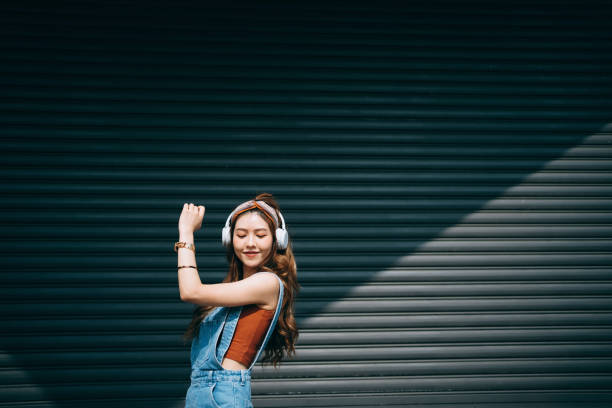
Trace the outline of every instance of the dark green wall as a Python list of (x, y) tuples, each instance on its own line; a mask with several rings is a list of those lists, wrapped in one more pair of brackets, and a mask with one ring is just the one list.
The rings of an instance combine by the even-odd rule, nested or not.
[(237, 204), (262, 191), (276, 194), (294, 242), (302, 288), (296, 310), (300, 332), (297, 356), (277, 369), (254, 369), (253, 398), (256, 407), (407, 406), (600, 407), (612, 401), (612, 65), (610, 15), (608, 2), (436, 2), (412, 6), (375, 2), (314, 2), (298, 6), (277, 2), (231, 2), (226, 6), (184, 2), (61, 2), (39, 7), (17, 3), (2, 6), (0, 67), (2, 156), (2, 242), (0, 368), (0, 407), (181, 407), (189, 379), (189, 346), (179, 339), (191, 318), (192, 305), (180, 302), (172, 245), (178, 239), (177, 222), (184, 201), (207, 206), (204, 228), (195, 235), (202, 282), (219, 282), (227, 271), (219, 234), (228, 212)]

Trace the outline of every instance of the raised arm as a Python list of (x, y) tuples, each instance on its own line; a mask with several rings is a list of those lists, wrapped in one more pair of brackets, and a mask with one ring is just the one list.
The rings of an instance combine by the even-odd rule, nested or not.
[[(262, 306), (267, 305), (274, 307), (278, 298), (279, 284), (278, 280), (273, 273), (257, 273), (247, 278), (237, 282), (203, 285), (196, 268), (179, 268), (178, 273), (179, 289), (181, 301), (208, 306), (225, 306), (230, 307), (251, 304), (256, 304)], [(194, 234), (201, 226), (205, 210), (203, 206), (196, 206), (185, 203), (179, 221), (179, 241), (194, 245)], [(178, 266), (197, 266), (195, 252), (188, 248), (178, 248)]]
[[(177, 266), (182, 268), (178, 268), (178, 279), (180, 296), (182, 300), (186, 299), (189, 293), (193, 292), (201, 283), (200, 278), (198, 274), (195, 254), (194, 250), (187, 248), (178, 248), (178, 259)], [(194, 245), (194, 232), (201, 228), (205, 210), (204, 206), (195, 206), (193, 203), (189, 204), (185, 203), (181, 212), (178, 225), (179, 233), (179, 241)]]

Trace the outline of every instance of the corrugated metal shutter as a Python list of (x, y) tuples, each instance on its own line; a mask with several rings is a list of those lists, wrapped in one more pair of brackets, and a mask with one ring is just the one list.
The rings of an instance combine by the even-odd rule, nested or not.
[(0, 61), (2, 99), (3, 246), (0, 407), (180, 407), (188, 385), (190, 348), (179, 341), (193, 308), (179, 300), (172, 246), (182, 202), (195, 202), (208, 206), (204, 229), (196, 234), (202, 281), (221, 281), (226, 267), (219, 236), (226, 215), (237, 203), (260, 191), (274, 192), (283, 207), (293, 237), (302, 287), (297, 310), (301, 331), (297, 357), (276, 370), (255, 368), (252, 397), (256, 406), (537, 406), (607, 406), (612, 398), (612, 182), (611, 87), (610, 18), (607, 2), (441, 3), (407, 7), (351, 2), (350, 6), (338, 3), (195, 6), (188, 4), (67, 2), (42, 8), (10, 5), (0, 14), (4, 43)]

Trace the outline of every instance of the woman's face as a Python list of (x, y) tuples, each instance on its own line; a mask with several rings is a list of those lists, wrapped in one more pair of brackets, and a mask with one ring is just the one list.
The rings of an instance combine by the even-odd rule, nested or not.
[(259, 268), (268, 257), (272, 249), (273, 243), (273, 237), (268, 224), (258, 212), (248, 212), (239, 216), (235, 222), (235, 226), (233, 236), (233, 246), (236, 256), (240, 259), (243, 264), (243, 270), (245, 277), (257, 272)]

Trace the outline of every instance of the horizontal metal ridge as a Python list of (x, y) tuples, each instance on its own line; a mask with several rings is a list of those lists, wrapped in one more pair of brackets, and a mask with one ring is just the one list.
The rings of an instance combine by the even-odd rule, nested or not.
[[(292, 170), (288, 169), (278, 176), (273, 170), (251, 171), (251, 177), (272, 178), (280, 182), (288, 183), (292, 181), (296, 183), (359, 183), (366, 185), (373, 183), (380, 183), (383, 178), (385, 183), (427, 183), (436, 184), (440, 183), (471, 184), (485, 183), (492, 184), (507, 182), (513, 182), (551, 184), (612, 184), (612, 172), (593, 171), (555, 172), (541, 171), (530, 175), (508, 172), (483, 174), (479, 171), (446, 173), (440, 172), (399, 172), (383, 174), (370, 172), (361, 172), (353, 170), (345, 173), (337, 172), (319, 172), (312, 174), (304, 174), (303, 170)], [(155, 181), (164, 182), (179, 179), (199, 179), (199, 175), (193, 174), (193, 170), (155, 170), (139, 171), (132, 169), (99, 170), (95, 169), (75, 173), (73, 169), (47, 169), (42, 175), (40, 169), (13, 169), (6, 171), (0, 171), (0, 177), (16, 180), (27, 180), (36, 182), (42, 179), (52, 179), (56, 182), (64, 181), (77, 182), (81, 180), (88, 180), (92, 182), (119, 179), (129, 182), (151, 183)], [(206, 179), (219, 182), (238, 183), (243, 176), (240, 171), (209, 171)]]
[[(347, 214), (380, 212), (384, 211), (402, 212), (424, 210), (450, 213), (462, 210), (497, 211), (495, 212), (526, 210), (541, 212), (546, 211), (606, 211), (612, 209), (612, 198), (603, 197), (549, 198), (530, 197), (526, 198), (514, 197), (493, 198), (485, 202), (478, 198), (435, 198), (405, 197), (377, 199), (367, 198), (356, 200), (349, 197), (325, 198), (307, 202), (301, 199), (288, 197), (282, 200), (284, 214), (290, 214), (292, 219), (311, 212), (323, 213), (339, 213), (338, 209)], [(435, 227), (414, 226), (410, 228), (393, 225), (384, 229), (390, 234), (401, 233), (408, 238), (430, 230), (440, 233), (439, 237), (467, 236), (478, 237), (481, 233), (487, 236), (510, 237), (528, 231), (528, 235), (535, 238), (555, 234), (560, 238), (569, 233), (574, 237), (588, 237), (587, 231), (592, 230), (592, 236), (598, 236), (612, 227), (604, 225), (593, 226), (569, 225), (555, 225), (534, 227), (526, 225), (514, 226), (510, 225), (494, 227), (465, 224), (458, 224), (441, 232)], [(15, 197), (4, 197), (2, 207), (6, 209), (25, 208), (32, 208), (36, 205), (43, 205), (49, 208), (92, 208), (109, 210), (135, 208), (146, 205), (153, 209), (165, 209), (182, 205), (181, 201), (174, 198), (144, 198), (138, 197), (122, 199), (110, 197), (67, 196), (65, 197), (42, 197), (34, 204)], [(323, 238), (333, 236), (343, 236), (349, 231), (359, 230), (365, 236), (369, 236), (374, 232), (380, 233), (380, 229), (365, 225), (349, 226), (323, 230), (315, 226), (309, 227), (304, 225), (291, 230), (292, 235), (299, 232), (300, 239), (308, 239), (309, 235)], [(209, 225), (223, 225), (225, 221), (225, 213), (231, 210), (229, 200), (214, 196), (206, 198), (206, 220)], [(135, 231), (134, 235), (146, 230), (149, 237), (165, 237), (166, 233), (160, 226), (155, 228), (135, 225), (129, 229)], [(100, 236), (111, 232), (114, 236), (130, 234), (118, 226), (99, 226)], [(58, 235), (69, 232), (75, 233), (86, 227), (66, 226), (66, 230), (54, 231)], [(199, 231), (206, 238), (209, 231)], [(26, 224), (23, 228), (33, 228)], [(0, 225), (0, 230), (8, 227)], [(42, 230), (42, 235), (49, 232)]]
[[(551, 345), (556, 344), (590, 344), (598, 342), (608, 342), (612, 336), (612, 330), (609, 326), (559, 327), (546, 328), (520, 327), (503, 328), (493, 327), (480, 327), (460, 329), (454, 328), (423, 329), (419, 328), (368, 329), (357, 327), (349, 329), (316, 330), (302, 329), (297, 344), (298, 354), (303, 350), (319, 347), (329, 350), (334, 348), (367, 347), (393, 348), (398, 347), (426, 347), (442, 344), (450, 347), (466, 345), (483, 344), (491, 347), (496, 344), (504, 346), (520, 343), (526, 343)], [(103, 350), (124, 348), (134, 350), (166, 347), (173, 350), (191, 344), (181, 338), (182, 333), (176, 329), (170, 334), (164, 332), (168, 326), (162, 326), (163, 322), (155, 324), (147, 324), (136, 319), (127, 320), (122, 327), (109, 322), (105, 325), (82, 323), (80, 327), (91, 332), (97, 332), (96, 336), (74, 333), (64, 326), (65, 332), (61, 334), (62, 327), (54, 328), (52, 322), (44, 327), (49, 334), (43, 338), (38, 337), (26, 324), (7, 324), (10, 328), (19, 331), (20, 335), (4, 336), (3, 347), (18, 348), (24, 352), (80, 350)], [(128, 322), (134, 322), (130, 332), (126, 330)], [(141, 333), (147, 331), (145, 341)], [(607, 323), (612, 323), (610, 318)]]
[[(612, 105), (612, 101), (603, 94), (594, 94), (589, 97), (576, 97), (569, 100), (541, 95), (536, 99), (525, 99), (511, 94), (488, 97), (485, 106), (482, 96), (460, 95), (428, 95), (408, 96), (400, 94), (319, 94), (306, 91), (298, 95), (254, 93), (245, 90), (229, 93), (222, 93), (214, 91), (195, 95), (189, 92), (174, 92), (171, 96), (151, 90), (147, 92), (141, 90), (137, 95), (128, 90), (102, 88), (98, 89), (74, 88), (60, 98), (57, 94), (58, 89), (50, 85), (44, 88), (24, 86), (19, 87), (7, 86), (3, 91), (5, 100), (34, 101), (46, 102), (57, 101), (74, 102), (85, 99), (89, 101), (115, 103), (117, 99), (125, 101), (162, 104), (167, 103), (191, 105), (191, 103), (202, 104), (222, 103), (227, 104), (284, 104), (291, 103), (297, 105), (305, 104), (319, 106), (339, 106), (360, 108), (364, 106), (392, 108), (396, 106), (409, 107), (448, 107), (448, 111), (454, 111), (448, 105), (486, 109), (520, 108), (525, 109), (548, 110), (556, 108), (563, 110), (575, 109), (581, 111), (588, 109), (601, 109)], [(71, 129), (62, 129), (61, 135), (71, 134)], [(564, 140), (564, 135), (555, 134), (559, 141)], [(487, 138), (487, 143), (495, 143), (496, 139)], [(152, 137), (157, 133), (164, 133), (159, 131), (155, 132), (147, 131)], [(235, 137), (235, 133), (229, 133), (227, 137)], [(24, 66), (22, 73), (29, 68)], [(537, 138), (544, 135), (532, 135)], [(473, 135), (465, 135), (469, 139)], [(407, 135), (394, 135), (400, 137)]]
[[(576, 157), (566, 158), (561, 157), (544, 163), (536, 157), (493, 157), (489, 158), (473, 157), (458, 157), (454, 160), (446, 160), (435, 157), (417, 157), (409, 159), (388, 157), (390, 158), (369, 157), (367, 161), (351, 156), (331, 158), (319, 157), (315, 160), (300, 156), (291, 150), (282, 158), (263, 162), (255, 158), (242, 157), (240, 161), (234, 163), (232, 168), (238, 171), (245, 169), (295, 169), (323, 171), (324, 170), (355, 169), (375, 171), (429, 171), (435, 169), (441, 172), (466, 171), (525, 171), (532, 172), (534, 168), (549, 171), (612, 171), (612, 161), (601, 158)], [(125, 153), (117, 151), (117, 155), (103, 157), (82, 151), (77, 155), (57, 150), (51, 156), (41, 151), (33, 154), (31, 150), (39, 144), (34, 142), (30, 147), (30, 151), (20, 150), (21, 146), (12, 151), (20, 153), (18, 157), (12, 155), (5, 158), (7, 164), (20, 166), (24, 161), (31, 162), (32, 167), (56, 168), (60, 166), (81, 166), (86, 165), (90, 168), (104, 167), (108, 166), (169, 167), (182, 168), (191, 166), (199, 171), (205, 171), (223, 166), (227, 159), (215, 157), (204, 157), (193, 154), (186, 154), (180, 159), (155, 156), (154, 152), (148, 153), (144, 152), (137, 156), (131, 155), (129, 162), (125, 160)], [(56, 134), (58, 129), (46, 128), (45, 132), (56, 136), (60, 139), (72, 139), (76, 133), (98, 137), (106, 137), (114, 140), (119, 134), (112, 130), (97, 130), (61, 131), (70, 136), (63, 138)], [(39, 135), (39, 131), (34, 128), (25, 131), (12, 128), (11, 134), (33, 137)], [(141, 130), (132, 130), (138, 134), (147, 133)], [(324, 200), (330, 197), (320, 197)]]
[[(276, 191), (277, 195), (294, 196), (313, 194), (329, 198), (353, 197), (360, 195), (365, 198), (383, 195), (404, 199), (409, 197), (416, 198), (431, 197), (448, 199), (452, 198), (481, 197), (492, 198), (497, 194), (503, 193), (505, 198), (520, 197), (533, 197), (548, 198), (552, 197), (569, 198), (585, 197), (592, 198), (612, 196), (612, 186), (602, 185), (545, 185), (529, 184), (510, 187), (502, 185), (408, 185), (404, 186), (377, 184), (365, 186), (357, 186), (346, 183), (309, 185), (281, 184), (270, 182), (255, 185), (249, 188), (237, 186), (225, 185), (211, 182), (206, 186), (207, 194), (221, 194), (236, 195), (242, 191), (242, 197), (253, 194), (253, 191)], [(4, 192), (26, 194), (52, 192), (56, 194), (67, 193), (82, 196), (89, 194), (118, 194), (128, 191), (143, 194), (155, 194), (161, 187), (172, 194), (192, 197), (195, 193), (191, 186), (172, 183), (152, 185), (136, 183), (126, 185), (116, 179), (115, 183), (93, 184), (42, 183), (26, 185), (5, 182), (0, 184)]]
[[(460, 361), (464, 359), (495, 360), (502, 362), (506, 359), (536, 359), (612, 358), (612, 344), (608, 342), (580, 342), (580, 343), (554, 342), (547, 344), (532, 342), (502, 343), (476, 343), (466, 344), (438, 343), (434, 345), (424, 344), (417, 344), (409, 346), (395, 345), (391, 347), (349, 347), (323, 347), (319, 345), (312, 347), (301, 346), (291, 358), (284, 360), (283, 364), (311, 364), (317, 362), (340, 365), (344, 364), (359, 363), (376, 364), (380, 362), (403, 361)], [(73, 366), (83, 367), (100, 365), (104, 366), (133, 367), (154, 361), (161, 366), (183, 364), (185, 372), (189, 372), (188, 344), (179, 348), (162, 347), (158, 349), (138, 347), (130, 348), (124, 347), (99, 347), (94, 350), (88, 349), (62, 350), (39, 350), (35, 353), (21, 353), (16, 361), (14, 356), (0, 353), (0, 367), (14, 367), (17, 361), (19, 366), (37, 369), (43, 366), (56, 366), (65, 368)]]

